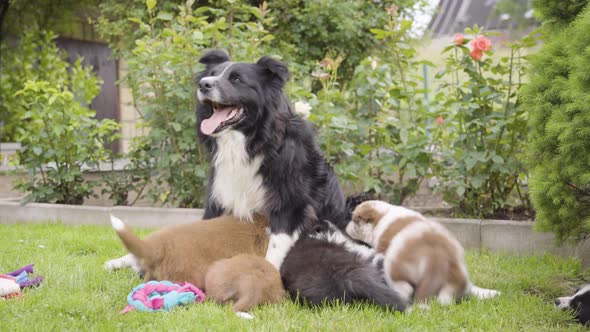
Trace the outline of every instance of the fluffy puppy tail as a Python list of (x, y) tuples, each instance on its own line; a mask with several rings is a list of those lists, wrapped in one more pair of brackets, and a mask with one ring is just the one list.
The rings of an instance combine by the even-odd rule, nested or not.
[(148, 249), (145, 243), (133, 232), (118, 218), (112, 215), (110, 217), (112, 226), (115, 230), (125, 246), (129, 252), (137, 258), (144, 258), (148, 256)]
[(366, 271), (366, 269), (357, 269), (358, 274), (348, 286), (350, 288), (347, 294), (354, 294), (356, 298), (362, 299), (376, 304), (387, 310), (394, 311), (405, 311), (408, 304), (399, 294), (387, 285), (379, 273), (370, 273), (374, 271)]

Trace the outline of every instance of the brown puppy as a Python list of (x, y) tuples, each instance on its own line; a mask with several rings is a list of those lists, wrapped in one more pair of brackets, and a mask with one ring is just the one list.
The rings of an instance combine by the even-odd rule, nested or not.
[(169, 280), (173, 282), (189, 282), (200, 288), (205, 288), (205, 275), (210, 265), (215, 261), (245, 253), (263, 257), (266, 253), (269, 237), (266, 230), (267, 220), (260, 216), (254, 216), (254, 222), (242, 221), (230, 216), (222, 216), (217, 218), (190, 223), (168, 226), (148, 236), (142, 240), (134, 233), (118, 218), (111, 216), (112, 225), (128, 250), (130, 254), (106, 263), (105, 268), (110, 269), (136, 265), (144, 274), (144, 280)]
[(440, 224), (427, 218), (415, 211), (381, 201), (366, 201), (357, 206), (353, 212), (352, 221), (347, 225), (346, 230), (349, 235), (370, 245), (379, 253), (384, 255), (384, 270), (385, 278), (390, 287), (409, 301), (413, 293), (415, 302), (422, 302), (431, 297), (436, 297), (441, 304), (449, 304), (467, 295), (473, 295), (479, 298), (488, 298), (500, 295), (498, 291), (480, 288), (470, 282), (464, 258), (463, 248), (451, 233)]
[(233, 302), (232, 308), (241, 317), (250, 319), (254, 317), (244, 312), (259, 304), (268, 304), (280, 302), (285, 296), (285, 292), (279, 272), (272, 264), (262, 257), (246, 254), (241, 254), (231, 258), (219, 260), (210, 266), (205, 277), (205, 287), (208, 297), (221, 304)]

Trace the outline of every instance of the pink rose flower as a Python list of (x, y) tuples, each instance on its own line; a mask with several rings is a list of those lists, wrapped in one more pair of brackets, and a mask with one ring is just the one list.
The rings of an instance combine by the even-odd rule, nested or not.
[(470, 53), (471, 58), (476, 61), (480, 61), (483, 55), (483, 51), (478, 49), (476, 49), (474, 48)]
[(465, 37), (461, 34), (455, 34), (453, 38), (455, 45), (459, 46), (463, 45), (463, 44)]
[(442, 116), (439, 116), (437, 119), (438, 124), (441, 125), (444, 123), (444, 120)]
[(489, 51), (491, 48), (491, 40), (483, 36), (479, 36), (475, 38), (470, 42), (470, 43), (474, 50), (485, 51)]

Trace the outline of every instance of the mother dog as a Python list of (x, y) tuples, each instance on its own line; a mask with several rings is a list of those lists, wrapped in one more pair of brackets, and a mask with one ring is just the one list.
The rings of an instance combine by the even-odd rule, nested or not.
[(283, 88), (289, 76), (288, 68), (280, 62), (269, 57), (263, 57), (255, 63), (241, 63), (231, 62), (229, 56), (221, 51), (209, 51), (199, 61), (207, 66), (199, 76), (197, 117), (199, 136), (209, 152), (211, 162), (205, 218), (210, 218), (225, 214), (249, 219), (256, 212), (269, 216), (271, 232), (266, 258), (278, 269), (288, 251), (296, 240), (303, 225), (318, 219), (326, 219), (343, 226), (346, 218), (344, 197), (333, 170), (323, 157), (314, 139), (312, 126), (295, 114), (289, 101), (283, 92)]

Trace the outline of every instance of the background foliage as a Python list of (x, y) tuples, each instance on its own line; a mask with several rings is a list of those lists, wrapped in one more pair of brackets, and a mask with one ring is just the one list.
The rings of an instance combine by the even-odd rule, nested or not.
[(1, 68), (0, 73), (0, 124), (0, 141), (15, 141), (17, 137), (17, 130), (22, 125), (21, 118), (25, 110), (15, 93), (24, 88), (26, 81), (48, 81), (63, 86), (68, 80), (67, 68), (68, 64), (63, 60), (65, 55), (52, 41), (57, 37), (52, 32), (36, 31), (29, 31), (23, 35), (21, 39), (14, 48), (9, 48), (5, 42), (0, 45), (0, 53), (2, 57), (0, 61)]
[(407, 34), (412, 22), (400, 18), (396, 9), (385, 13), (388, 18), (383, 29), (371, 29), (374, 38), (387, 46), (387, 51), (381, 51), (382, 57), (370, 56), (363, 60), (355, 69), (349, 84), (342, 89), (337, 76), (342, 57), (324, 59), (314, 72), (314, 77), (320, 81), (321, 87), (316, 96), (309, 101), (313, 108), (310, 119), (317, 124), (320, 143), (324, 152), (335, 165), (340, 180), (351, 190), (369, 192), (400, 205), (407, 197), (413, 195), (428, 172), (434, 149), (433, 143), (437, 130), (431, 127), (431, 120), (436, 117), (432, 114), (424, 97), (424, 77), (421, 70), (425, 62), (416, 60), (416, 53)]
[[(527, 133), (526, 114), (524, 110), (518, 107), (518, 98), (517, 93), (521, 85), (526, 63), (522, 52), (524, 48), (535, 45), (534, 37), (528, 36), (509, 45), (511, 54), (497, 59), (491, 50), (486, 52), (479, 61), (473, 58), (467, 46), (470, 40), (466, 38), (462, 43), (450, 46), (445, 49), (445, 66), (437, 75), (441, 82), (435, 103), (441, 107), (445, 122), (443, 129), (446, 135), (434, 172), (439, 182), (439, 189), (443, 192), (445, 200), (455, 207), (455, 212), (459, 214), (488, 218), (498, 215), (502, 217), (510, 206), (523, 207), (528, 214), (530, 209), (527, 193), (523, 187), (527, 173), (520, 158), (523, 151)], [(466, 34), (474, 36), (487, 36), (477, 26), (472, 29), (465, 29)], [(510, 201), (514, 193), (516, 200)]]
[(535, 14), (549, 29), (561, 29), (568, 26), (583, 10), (587, 5), (589, 0), (533, 0), (532, 5), (535, 10)]
[[(141, 195), (151, 198), (155, 203), (183, 207), (201, 207), (208, 164), (196, 137), (194, 76), (202, 69), (197, 60), (206, 48), (223, 48), (237, 61), (253, 61), (267, 53), (288, 62), (293, 77), (286, 90), (293, 101), (311, 107), (309, 118), (317, 126), (319, 143), (347, 191), (366, 191), (398, 204), (414, 194), (424, 179), (433, 178), (457, 215), (485, 217), (505, 217), (518, 208), (532, 216), (526, 188), (528, 170), (522, 162), (529, 111), (532, 131), (528, 167), (534, 171), (530, 185), (542, 228), (557, 231), (561, 240), (587, 235), (587, 188), (584, 160), (585, 145), (576, 137), (585, 135), (586, 78), (585, 47), (589, 44), (583, 33), (587, 16), (582, 16), (573, 27), (560, 34), (588, 2), (535, 0), (536, 15), (544, 20), (546, 36), (556, 36), (532, 61), (535, 74), (527, 88), (520, 94), (528, 63), (522, 51), (535, 43), (531, 36), (508, 45), (509, 54), (502, 57), (490, 50), (475, 58), (468, 38), (445, 49), (434, 89), (426, 88), (425, 70), (435, 65), (417, 58), (415, 35), (411, 28), (416, 9), (425, 3), (421, 0), (401, 0), (386, 4), (378, 1), (334, 1), (278, 0), (268, 3), (251, 0), (165, 1), (147, 0), (58, 2), (10, 0), (1, 33), (19, 37), (3, 40), (0, 79), (2, 140), (19, 140), (25, 145), (19, 161), (32, 177), (18, 185), (35, 200), (81, 203), (91, 192), (95, 184), (82, 180), (83, 166), (95, 167), (99, 161), (127, 158), (130, 163), (125, 173), (110, 173), (102, 180), (103, 192), (116, 204), (133, 204)], [(54, 24), (57, 31), (64, 32), (77, 28), (57, 21), (86, 26), (89, 18), (93, 31), (114, 48), (116, 56), (125, 59), (129, 74), (121, 82), (131, 88), (145, 134), (134, 141), (129, 155), (118, 155), (103, 148), (115, 139), (116, 124), (96, 121), (86, 105), (96, 93), (96, 78), (78, 64), (69, 67), (53, 43), (54, 34), (39, 32), (41, 27)], [(514, 7), (504, 0), (499, 12), (512, 11), (522, 16), (526, 6)], [(466, 31), (470, 39), (486, 34), (476, 27)], [(81, 142), (79, 149), (62, 142), (69, 140)], [(59, 5), (69, 8), (60, 12)]]
[(24, 87), (15, 94), (24, 111), (19, 114), (16, 136), (24, 146), (18, 153), (18, 161), (26, 175), (15, 187), (27, 194), (25, 201), (70, 204), (80, 204), (93, 193), (94, 184), (82, 177), (83, 167), (92, 167), (106, 158), (106, 150), (103, 144), (103, 137), (112, 137), (118, 128), (118, 124), (111, 120), (94, 120), (94, 112), (82, 105), (88, 103), (100, 92), (100, 82), (89, 68), (83, 68), (79, 60), (73, 66), (69, 66), (55, 54), (52, 60), (56, 61), (52, 76), (61, 78), (61, 81), (30, 80), (26, 81)]
[(277, 43), (278, 49), (285, 49), (293, 51), (285, 53), (289, 55), (289, 62), (294, 62), (311, 68), (316, 61), (326, 56), (326, 52), (342, 56), (343, 60), (339, 68), (341, 78), (349, 80), (355, 67), (365, 57), (375, 51), (380, 45), (369, 30), (374, 27), (384, 25), (387, 20), (387, 15), (380, 2), (360, 0), (347, 1), (345, 6), (341, 1), (335, 0), (322, 1), (308, 0), (283, 0), (270, 2), (272, 9), (271, 13), (275, 23), (272, 28), (273, 34), (277, 36)]

